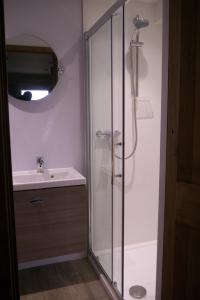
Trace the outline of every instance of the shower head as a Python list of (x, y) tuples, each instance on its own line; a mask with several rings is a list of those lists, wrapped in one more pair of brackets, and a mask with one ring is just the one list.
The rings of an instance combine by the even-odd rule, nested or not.
[(137, 30), (138, 28), (138, 30), (142, 28), (147, 27), (149, 24), (149, 20), (147, 19), (143, 19), (145, 18), (138, 16), (140, 15), (135, 15), (137, 16), (133, 19), (133, 23), (135, 26)]

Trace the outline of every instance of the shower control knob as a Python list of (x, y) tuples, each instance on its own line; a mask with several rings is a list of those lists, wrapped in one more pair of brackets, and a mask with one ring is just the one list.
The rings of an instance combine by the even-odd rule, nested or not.
[(122, 174), (116, 174), (115, 177), (118, 178), (122, 178)]
[(113, 144), (116, 146), (122, 146), (123, 145), (122, 142), (118, 142), (118, 143)]

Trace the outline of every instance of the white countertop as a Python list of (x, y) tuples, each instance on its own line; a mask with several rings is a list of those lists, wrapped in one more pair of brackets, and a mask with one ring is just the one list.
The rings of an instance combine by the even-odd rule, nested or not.
[(16, 191), (25, 190), (38, 189), (55, 187), (72, 186), (81, 185), (85, 185), (86, 183), (86, 178), (76, 170), (72, 167), (67, 167), (67, 168), (45, 169), (44, 168), (44, 173), (38, 173), (37, 170), (23, 171), (21, 171), (13, 172), (13, 190)]

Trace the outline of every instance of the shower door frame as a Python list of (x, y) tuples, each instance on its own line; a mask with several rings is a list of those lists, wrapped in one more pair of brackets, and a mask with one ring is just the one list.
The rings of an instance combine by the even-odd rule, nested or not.
[[(125, 28), (125, 18), (124, 13), (126, 0), (119, 0), (113, 5), (107, 11), (88, 31), (84, 33), (84, 52), (85, 62), (84, 64), (86, 72), (85, 85), (85, 95), (87, 122), (87, 133), (86, 148), (87, 158), (86, 156), (87, 164), (87, 171), (88, 193), (89, 204), (88, 211), (88, 219), (89, 217), (88, 226), (89, 237), (88, 242), (88, 256), (99, 275), (103, 274), (110, 286), (117, 295), (119, 299), (123, 299), (124, 293), (124, 173), (125, 175), (124, 168), (124, 153), (125, 137), (124, 133), (125, 127), (125, 64), (125, 47), (124, 49), (125, 42), (124, 40), (125, 36), (124, 32)], [(110, 278), (104, 269), (98, 261), (95, 256), (91, 248), (91, 201), (92, 203), (91, 194), (91, 153), (90, 122), (90, 55), (89, 39), (103, 26), (110, 20), (111, 22), (111, 107), (112, 105), (111, 112), (112, 128), (113, 126), (113, 70), (112, 35), (112, 17), (115, 12), (122, 7), (123, 10), (123, 16), (122, 23), (123, 21), (122, 54), (122, 129), (123, 133), (122, 144), (122, 187), (122, 242), (121, 246), (122, 256), (122, 264), (121, 285), (122, 289), (121, 294), (116, 287), (113, 281), (113, 227), (114, 223), (113, 218), (113, 182), (112, 185), (112, 212), (111, 216), (112, 220), (112, 247), (111, 251), (112, 255), (112, 260), (111, 264), (112, 268), (112, 278)], [(112, 167), (113, 169), (113, 148), (112, 151)], [(112, 129), (112, 140), (113, 138), (113, 127)]]

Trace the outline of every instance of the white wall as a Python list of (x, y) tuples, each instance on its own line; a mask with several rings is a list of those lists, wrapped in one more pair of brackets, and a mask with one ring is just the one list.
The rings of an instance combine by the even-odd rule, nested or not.
[(29, 103), (23, 102), (9, 97), (10, 121), (12, 156), (13, 171), (19, 170), (35, 169), (36, 165), (36, 156), (40, 155), (44, 156), (47, 167), (58, 167), (73, 166), (83, 172), (84, 142), (83, 119), (84, 118), (82, 72), (82, 0), (76, 0), (70, 1), (60, 0), (56, 1), (50, 0), (36, 1), (24, 0), (8, 0), (4, 2), (5, 10), (6, 39), (10, 39), (23, 34), (29, 34), (38, 37), (48, 44), (53, 49), (57, 56), (64, 66), (65, 70), (63, 75), (57, 85), (48, 98), (39, 102)]
[(83, 0), (83, 17), (84, 21), (83, 25), (84, 31), (85, 31), (89, 30), (104, 13), (116, 2), (118, 1), (116, 0)]

